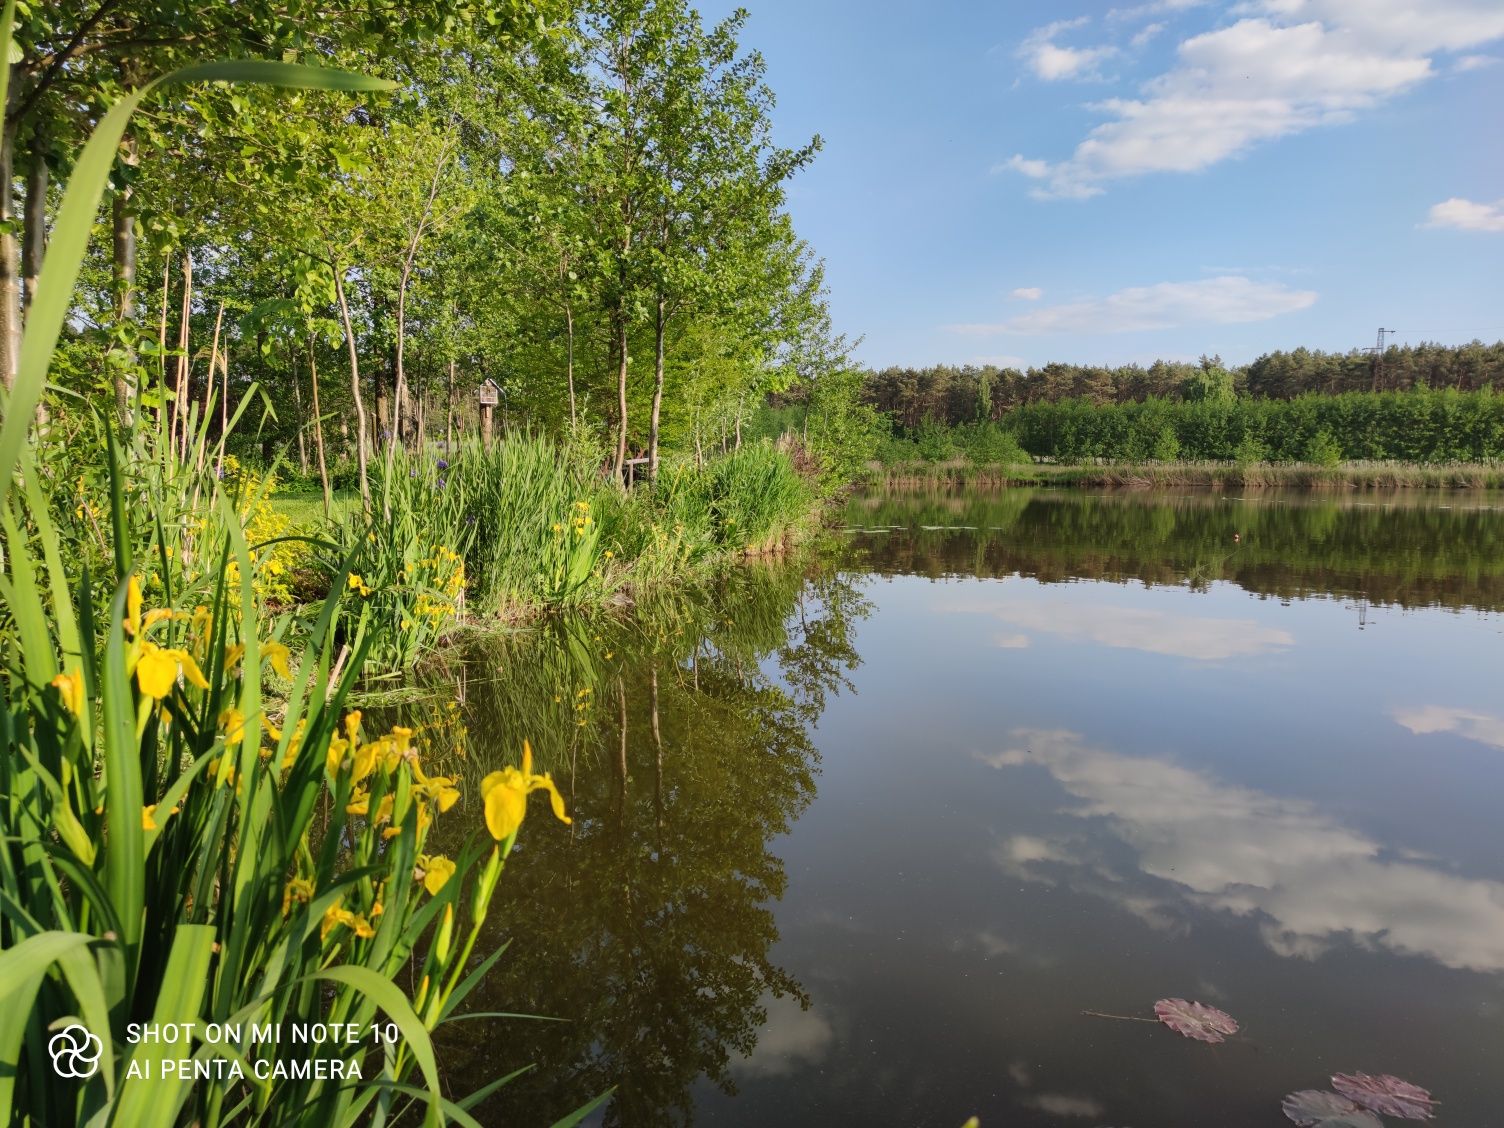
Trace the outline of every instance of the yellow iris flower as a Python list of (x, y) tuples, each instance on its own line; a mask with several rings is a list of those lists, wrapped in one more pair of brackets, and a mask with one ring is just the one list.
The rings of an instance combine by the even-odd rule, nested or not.
[(432, 895), (437, 895), (443, 888), (456, 871), (456, 864), (446, 856), (442, 855), (427, 856), (423, 855), (417, 859), (418, 867), (422, 872), (423, 887)]
[(84, 699), (84, 683), (81, 669), (76, 668), (70, 673), (57, 675), (49, 684), (58, 690), (63, 704), (75, 717), (81, 716)]
[(274, 640), (269, 640), (261, 644), (260, 648), (262, 659), (270, 663), (274, 671), (281, 677), (287, 680), (291, 680), (292, 676), (289, 665), (289, 649), (283, 644)]
[(135, 670), (139, 688), (150, 697), (160, 700), (170, 694), (180, 672), (194, 685), (207, 690), (209, 685), (195, 661), (185, 650), (162, 648), (148, 640), (142, 640), (140, 653)]
[(454, 778), (442, 776), (429, 777), (425, 775), (419, 763), (414, 759), (412, 766), (416, 786), (413, 790), (421, 797), (426, 798), (435, 804), (441, 813), (447, 812), (459, 798), (460, 794)]
[(542, 790), (548, 792), (554, 814), (567, 825), (573, 821), (566, 814), (563, 798), (547, 773), (537, 775), (532, 772), (532, 755), (529, 743), (525, 741), (522, 768), (507, 767), (484, 778), (481, 787), (484, 801), (485, 819), (490, 832), (497, 841), (504, 841), (516, 832), (525, 815), (527, 796), (534, 791)]
[(306, 903), (310, 901), (315, 891), (313, 880), (306, 878), (293, 878), (285, 885), (281, 913), (283, 917), (287, 917), (293, 903)]

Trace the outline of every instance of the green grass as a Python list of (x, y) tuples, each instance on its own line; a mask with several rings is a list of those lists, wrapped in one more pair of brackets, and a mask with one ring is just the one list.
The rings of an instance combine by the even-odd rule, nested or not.
[(331, 512), (332, 522), (325, 519), (322, 496), (318, 494), (276, 494), (268, 501), (273, 511), (288, 518), (301, 533), (327, 528), (330, 524), (338, 525), (359, 511), (360, 503), (358, 490), (343, 490), (334, 492)]

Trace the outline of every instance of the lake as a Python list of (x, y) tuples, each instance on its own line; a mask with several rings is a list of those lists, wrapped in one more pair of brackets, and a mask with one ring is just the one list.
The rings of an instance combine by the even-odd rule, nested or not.
[[(1117, 494), (1017, 490), (990, 494), (854, 497), (827, 543), (783, 560), (753, 560), (703, 590), (671, 592), (615, 620), (561, 620), (451, 655), (436, 704), (456, 698), (467, 730), (470, 781), (516, 756), (525, 735), (567, 796), (574, 824), (557, 823), (536, 800), (495, 900), (483, 945), (512, 944), (471, 1005), (564, 1019), (482, 1018), (449, 1028), (439, 1042), (455, 1093), (535, 1062), (479, 1110), (487, 1124), (546, 1124), (614, 1085), (614, 1101), (592, 1124), (958, 1125), (1191, 1128), (1281, 1125), (1280, 1098), (1348, 1071), (1397, 1074), (1436, 1095), (1439, 1125), (1498, 1124), (1504, 1046), (1504, 497), (1487, 494), (1342, 497)], [(1152, 1021), (1156, 999), (1197, 999), (1234, 1015), (1242, 1030), (1220, 1046), (1191, 1041)]]

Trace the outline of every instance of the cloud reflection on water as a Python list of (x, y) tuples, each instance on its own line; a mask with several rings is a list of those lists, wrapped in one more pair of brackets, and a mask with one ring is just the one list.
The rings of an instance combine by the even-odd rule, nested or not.
[(1394, 709), (1391, 715), (1396, 722), (1414, 734), (1421, 735), (1440, 733), (1453, 733), (1465, 739), (1504, 750), (1504, 717), (1472, 710), (1433, 705)]
[(1108, 860), (1110, 850), (1092, 850), (1092, 837), (1075, 834), (1051, 842), (1031, 837), (1008, 840), (993, 855), (1007, 871), (1038, 880), (1052, 880), (1111, 901), (1160, 928), (1184, 930), (1195, 908), (1218, 910), (1256, 919), (1264, 942), (1280, 955), (1314, 958), (1345, 940), (1366, 947), (1428, 957), (1448, 967), (1481, 971), (1504, 970), (1504, 883), (1460, 877), (1408, 859), (1395, 859), (1380, 843), (1333, 820), (1311, 803), (1221, 782), (1213, 776), (1160, 759), (1129, 756), (1089, 746), (1080, 734), (1065, 730), (1014, 729), (1010, 748), (977, 758), (998, 769), (1033, 764), (1045, 768), (1078, 803), (1063, 813), (1097, 821), (1135, 851), (1138, 872), (1161, 880), (1150, 889)]
[[(1287, 631), (1262, 625), (1251, 619), (1212, 618), (1101, 604), (1083, 604), (1061, 600), (1041, 599), (1024, 602), (990, 602), (944, 607), (949, 612), (988, 614), (1013, 627), (1050, 634), (1066, 639), (1203, 661), (1216, 661), (1281, 652), (1294, 645), (1295, 638)], [(996, 645), (1015, 648), (1027, 645), (1027, 636), (1015, 633), (996, 636)]]
[(742, 1078), (760, 1078), (784, 1076), (806, 1066), (818, 1065), (827, 1055), (835, 1041), (835, 1032), (829, 1019), (816, 1007), (802, 1005), (797, 997), (765, 994), (759, 1002), (767, 1016), (758, 1031), (756, 1044), (750, 1054), (733, 1058), (731, 1065), (732, 1072)]

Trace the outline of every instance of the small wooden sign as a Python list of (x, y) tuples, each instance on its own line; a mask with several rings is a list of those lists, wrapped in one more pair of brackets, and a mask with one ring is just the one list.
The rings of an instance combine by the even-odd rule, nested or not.
[(480, 386), (477, 391), (477, 402), (483, 406), (494, 406), (498, 404), (500, 399), (500, 386), (493, 380), (488, 378)]

